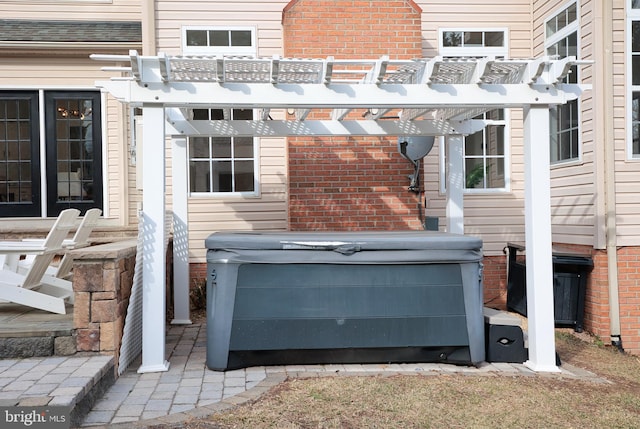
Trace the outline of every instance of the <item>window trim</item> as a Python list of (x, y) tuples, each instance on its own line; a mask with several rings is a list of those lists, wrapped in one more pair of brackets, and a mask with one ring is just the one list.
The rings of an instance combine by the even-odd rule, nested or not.
[[(257, 50), (256, 41), (256, 35), (257, 31), (255, 26), (182, 26), (181, 33), (181, 46), (183, 55), (248, 55), (252, 56), (256, 55)], [(226, 47), (216, 46), (186, 46), (187, 30), (224, 31), (251, 31), (251, 46), (230, 46)]]
[[(580, 26), (581, 8), (578, 0), (570, 0), (550, 12), (547, 18), (544, 20), (543, 27), (544, 44), (543, 44), (545, 55), (548, 48), (567, 38), (574, 33), (576, 34), (576, 52), (579, 54), (581, 50), (581, 37)], [(553, 169), (559, 167), (574, 165), (578, 165), (582, 163), (583, 144), (582, 129), (582, 103), (580, 97), (577, 101), (578, 128), (577, 132), (578, 136), (578, 140), (577, 157), (554, 161), (550, 160), (550, 167)], [(556, 32), (549, 38), (546, 37), (546, 30), (548, 22), (573, 5), (576, 7), (576, 20)], [(580, 80), (579, 71), (578, 69), (578, 81)]]
[(629, 161), (640, 161), (640, 152), (633, 154), (633, 117), (632, 113), (633, 103), (633, 92), (640, 92), (640, 85), (633, 85), (632, 72), (633, 74), (632, 60), (632, 23), (635, 21), (640, 22), (640, 9), (632, 9), (628, 3), (626, 6), (626, 17), (625, 28), (626, 32), (625, 37), (625, 84), (626, 86), (625, 91), (626, 99), (625, 103), (626, 151), (626, 159)]

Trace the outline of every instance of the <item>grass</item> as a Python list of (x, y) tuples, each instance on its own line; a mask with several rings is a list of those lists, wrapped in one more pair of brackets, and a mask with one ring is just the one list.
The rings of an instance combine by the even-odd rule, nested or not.
[(223, 413), (218, 413), (202, 419), (185, 422), (178, 426), (189, 429), (266, 428), (516, 428), (640, 428), (640, 359), (598, 344), (592, 339), (584, 341), (566, 330), (559, 330), (556, 337), (557, 350), (563, 362), (588, 370), (600, 376), (598, 380), (575, 379), (553, 375), (511, 375), (491, 373), (484, 376), (472, 376), (461, 374), (428, 374), (380, 376), (319, 377), (287, 380), (256, 400)]

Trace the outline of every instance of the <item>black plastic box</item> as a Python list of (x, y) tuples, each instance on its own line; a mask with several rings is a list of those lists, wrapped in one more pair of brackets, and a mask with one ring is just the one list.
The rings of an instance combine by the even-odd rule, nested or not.
[[(585, 298), (588, 276), (593, 267), (593, 260), (591, 256), (560, 246), (554, 245), (552, 250), (554, 291), (554, 318), (556, 326), (572, 326), (576, 332), (582, 332), (583, 328)], [(523, 252), (526, 248), (520, 244), (508, 243), (508, 268), (507, 305), (508, 309), (515, 311), (524, 316), (527, 316), (526, 283), (526, 261), (523, 254), (518, 255), (518, 252)]]

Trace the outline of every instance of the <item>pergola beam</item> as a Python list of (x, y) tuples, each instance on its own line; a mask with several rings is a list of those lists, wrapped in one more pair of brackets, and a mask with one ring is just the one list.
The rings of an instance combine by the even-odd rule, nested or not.
[(585, 87), (578, 85), (536, 85), (465, 84), (435, 84), (427, 85), (405, 84), (302, 84), (226, 83), (222, 84), (209, 82), (172, 82), (170, 86), (162, 82), (147, 82), (142, 85), (135, 81), (122, 81), (112, 80), (95, 82), (97, 86), (104, 88), (120, 101), (133, 104), (161, 103), (166, 107), (225, 108), (231, 105), (235, 108), (292, 109), (427, 109), (434, 110), (454, 107), (495, 109), (536, 105), (546, 106), (564, 104), (577, 98)]
[(375, 136), (422, 135), (439, 136), (452, 134), (463, 135), (470, 135), (485, 128), (486, 122), (482, 120), (452, 121), (421, 120), (417, 121), (365, 120), (315, 120), (297, 121), (275, 120), (259, 121), (239, 120), (193, 121), (185, 119), (178, 119), (174, 114), (168, 118), (167, 133), (171, 135), (202, 136), (253, 137), (321, 136)]

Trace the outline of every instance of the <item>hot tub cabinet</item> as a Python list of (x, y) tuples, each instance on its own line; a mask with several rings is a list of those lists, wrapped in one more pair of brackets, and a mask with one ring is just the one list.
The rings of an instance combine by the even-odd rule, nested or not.
[(206, 238), (208, 275), (207, 286), (207, 366), (213, 370), (225, 370), (257, 365), (318, 363), (443, 362), (475, 365), (485, 360), (485, 351), (481, 272), (482, 242), (479, 238), (428, 231), (402, 232), (349, 232), (215, 233)]

